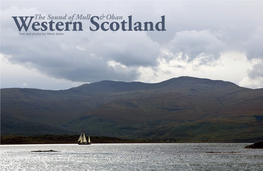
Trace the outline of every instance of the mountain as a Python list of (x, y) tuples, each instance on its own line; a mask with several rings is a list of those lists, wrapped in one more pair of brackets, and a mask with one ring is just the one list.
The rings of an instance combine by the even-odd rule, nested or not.
[(84, 85), (66, 90), (55, 91), (32, 89), (1, 89), (1, 96), (2, 134), (46, 134), (51, 132), (54, 134), (87, 132), (85, 134), (104, 136), (112, 136), (124, 138), (151, 139), (167, 139), (175, 141), (208, 142), (230, 142), (251, 141), (263, 139), (263, 133), (259, 131), (263, 129), (263, 91), (259, 89), (255, 90), (240, 87), (230, 82), (189, 77), (180, 77), (153, 84), (137, 82), (127, 82), (103, 81)]

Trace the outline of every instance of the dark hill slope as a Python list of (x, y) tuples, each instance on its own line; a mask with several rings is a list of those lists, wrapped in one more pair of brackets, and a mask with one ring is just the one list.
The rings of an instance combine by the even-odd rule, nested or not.
[[(199, 140), (210, 141), (208, 140), (226, 141), (236, 139), (236, 140), (245, 139), (247, 140), (256, 139), (263, 136), (258, 129), (261, 123), (260, 118), (263, 114), (263, 95), (254, 90), (239, 87), (233, 84), (228, 82), (183, 77), (152, 85), (143, 96), (127, 99), (122, 99), (103, 104), (98, 107), (83, 114), (80, 118), (68, 123), (67, 126), (73, 128), (82, 129), (95, 134), (101, 134), (106, 133), (111, 136), (127, 136), (141, 138), (149, 137), (154, 138), (173, 138)], [(240, 136), (239, 131), (245, 135)], [(199, 128), (201, 132), (196, 132)], [(182, 131), (184, 132), (178, 132), (175, 130)]]
[(102, 81), (102, 82), (83, 85), (79, 87), (69, 89), (69, 90), (54, 91), (33, 89), (17, 89), (19, 88), (3, 89), (1, 91), (1, 102), (3, 115), (6, 115), (23, 120), (27, 120), (37, 122), (52, 124), (56, 125), (73, 119), (84, 113), (101, 105), (108, 102), (120, 99), (128, 99), (132, 97), (136, 97), (141, 95), (150, 85), (142, 83), (128, 83), (108, 81)]
[[(83, 130), (87, 133), (94, 135), (99, 135), (116, 136), (128, 138), (168, 138), (185, 140), (190, 141), (219, 141), (248, 140), (257, 139), (263, 137), (259, 130), (262, 126), (263, 116), (263, 92), (261, 91), (243, 88), (229, 82), (211, 80), (188, 77), (181, 77), (154, 84), (149, 84), (137, 82), (125, 83), (127, 82), (104, 81), (96, 83), (88, 84), (66, 90), (58, 91), (54, 91), (31, 89), (2, 89), (2, 107), (1, 111), (2, 115), (10, 117), (14, 120), (33, 123), (37, 123), (54, 126), (58, 132), (62, 129), (78, 132)], [(21, 134), (29, 134), (29, 132), (21, 129)], [(3, 118), (2, 122), (7, 122)], [(9, 119), (9, 125), (12, 124)], [(10, 131), (5, 132), (7, 135)]]
[(63, 91), (50, 91), (46, 90), (26, 89), (1, 89), (1, 98), (2, 96), (1, 102), (3, 114), (4, 115), (6, 114), (15, 118), (32, 121), (53, 124), (57, 124), (73, 118), (78, 114), (82, 113), (92, 108), (96, 104), (90, 96), (81, 96), (72, 92), (67, 90)]
[(59, 128), (55, 126), (48, 124), (41, 123), (37, 122), (22, 120), (15, 118), (13, 118), (7, 115), (3, 115), (2, 113), (1, 120), (1, 134), (6, 135), (33, 135), (48, 134), (57, 135), (73, 133), (75, 132)]

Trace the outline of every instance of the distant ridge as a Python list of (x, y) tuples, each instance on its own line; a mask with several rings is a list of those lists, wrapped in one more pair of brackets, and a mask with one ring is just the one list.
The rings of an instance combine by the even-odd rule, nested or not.
[(96, 136), (113, 136), (123, 138), (150, 139), (169, 139), (175, 141), (202, 142), (234, 142), (251, 141), (263, 139), (262, 131), (263, 129), (263, 89), (254, 90), (240, 87), (230, 82), (218, 80), (203, 79), (191, 77), (180, 77), (171, 79), (158, 83), (127, 82), (111, 81), (104, 81), (83, 85), (65, 90), (54, 91), (46, 90), (13, 88), (7, 89), (1, 89), (1, 96), (2, 134), (16, 134), (25, 135), (48, 134), (69, 134), (78, 133), (83, 130), (88, 134)]
[(174, 78), (158, 83), (153, 83), (131, 82), (109, 81), (103, 81), (89, 84), (85, 84), (78, 87), (69, 89), (69, 90), (90, 93), (97, 93), (118, 92), (128, 92), (145, 90), (170, 89), (174, 89), (187, 86), (203, 86), (205, 85), (210, 87), (213, 86), (219, 87), (228, 85), (229, 86), (234, 86), (238, 87), (234, 83), (217, 80), (215, 81), (208, 79), (203, 79), (191, 77), (183, 76), (185, 77)]

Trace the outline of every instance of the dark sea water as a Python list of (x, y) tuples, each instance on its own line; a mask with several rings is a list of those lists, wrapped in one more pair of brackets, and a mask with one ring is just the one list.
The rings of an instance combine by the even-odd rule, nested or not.
[[(54, 171), (61, 170), (65, 171), (92, 170), (98, 171), (105, 170), (121, 170), (180, 170), (184, 171), (189, 170), (220, 170), (224, 171), (229, 170), (234, 170), (238, 171), (245, 170), (263, 170), (263, 149), (243, 149), (248, 143), (173, 143), (151, 144), (144, 143), (146, 144), (95, 144), (83, 146), (72, 144), (57, 144), (35, 145), (0, 145), (0, 167), (2, 171), (14, 171), (19, 170), (23, 171), (48, 170)], [(51, 149), (59, 152), (30, 152), (36, 150), (51, 150)]]

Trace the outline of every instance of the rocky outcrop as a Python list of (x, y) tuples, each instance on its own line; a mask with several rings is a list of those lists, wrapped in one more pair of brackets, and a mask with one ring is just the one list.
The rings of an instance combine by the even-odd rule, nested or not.
[(30, 151), (33, 152), (59, 152), (54, 150), (50, 149), (52, 150), (42, 150)]
[(259, 142), (257, 142), (251, 145), (247, 145), (245, 148), (259, 149), (263, 149), (263, 141)]

